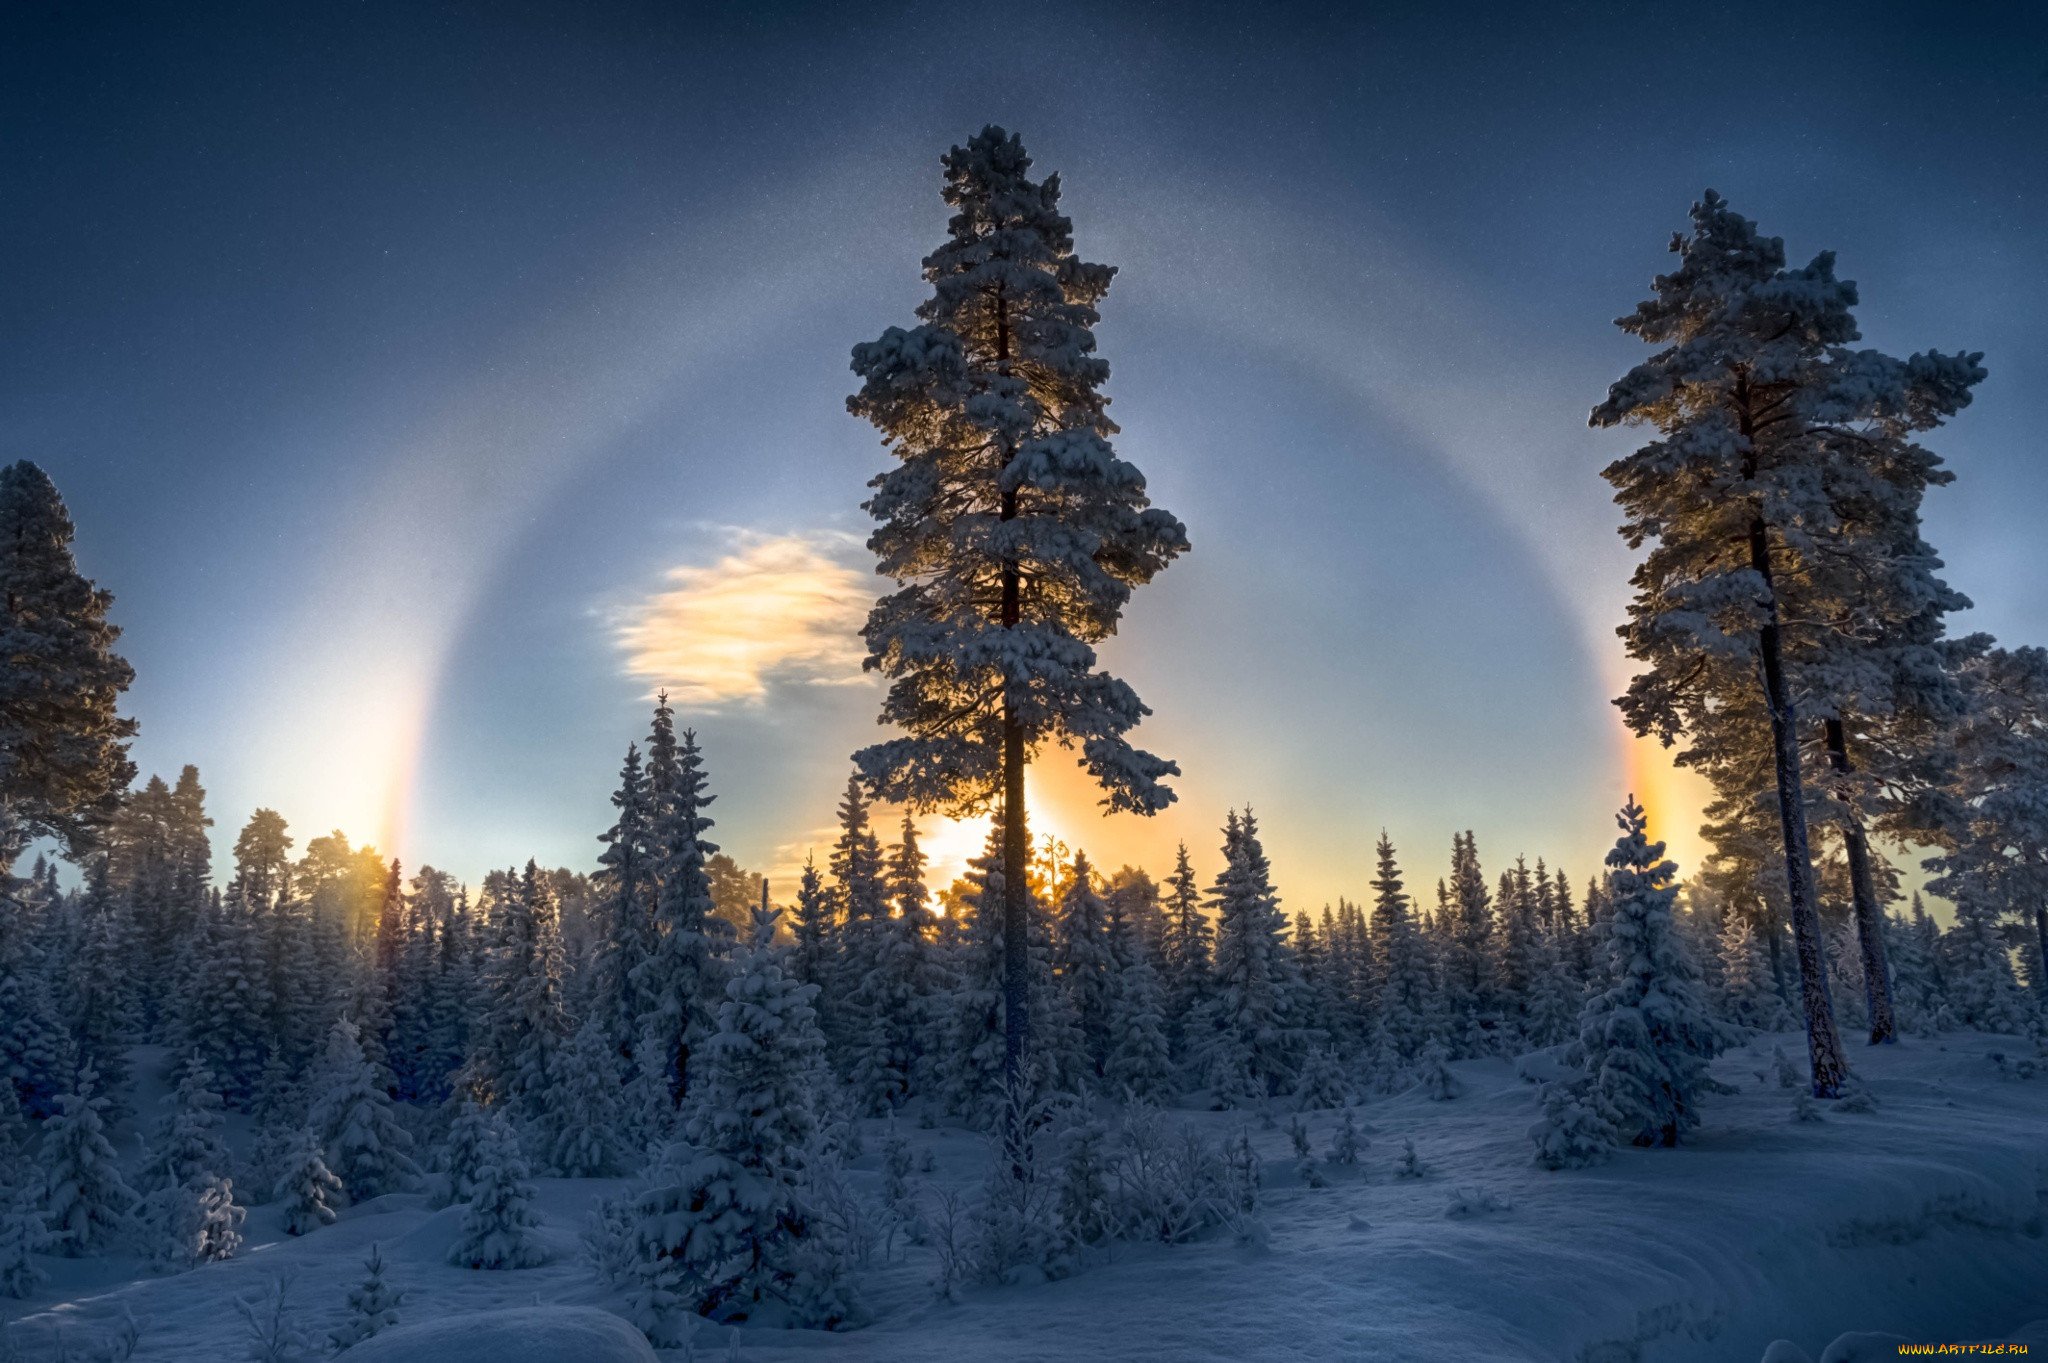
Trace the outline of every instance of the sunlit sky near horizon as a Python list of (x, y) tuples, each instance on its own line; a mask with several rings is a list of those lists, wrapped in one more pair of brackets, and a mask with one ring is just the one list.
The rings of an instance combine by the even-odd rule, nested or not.
[(303, 842), (330, 828), (469, 877), (528, 857), (589, 870), (622, 754), (664, 683), (706, 746), (721, 841), (744, 865), (783, 876), (828, 834), (852, 749), (873, 740), (878, 695), (849, 636), (874, 592), (859, 501), (887, 455), (845, 408), (849, 347), (913, 316), (920, 259), (942, 235), (938, 156), (987, 121), (1019, 130), (1041, 169), (1060, 171), (1081, 254), (1120, 267), (1099, 331), (1123, 451), (1189, 528), (1194, 551), (1138, 595), (1104, 658), (1154, 707), (1141, 743), (1181, 762), (1180, 803), (1160, 819), (1100, 818), (1079, 779), (1051, 765), (1034, 782), (1050, 826), (1101, 863), (1167, 868), (1177, 838), (1209, 874), (1226, 807), (1254, 805), (1290, 908), (1367, 892), (1373, 838), (1388, 828), (1418, 883), (1441, 875), (1453, 829), (1474, 828), (1489, 872), (1522, 851), (1588, 875), (1632, 786), (1686, 860), (1697, 850), (1683, 793), (1625, 741), (1608, 700), (1627, 677), (1615, 638), (1631, 561), (1598, 473), (1633, 437), (1586, 430), (1585, 413), (1642, 348), (1610, 325), (1642, 296), (1691, 200), (1711, 184), (1802, 259), (1830, 247), (1862, 290), (1865, 339), (1888, 350), (1981, 348), (1992, 377), (1936, 445), (1961, 478), (1932, 499), (1928, 533), (1977, 607), (1958, 626), (2048, 643), (2048, 470), (2038, 432), (2048, 428), (2048, 10), (1739, 3), (1669, 21), (1647, 6), (756, 7), (376, 4), (11, 7), (2, 44), (0, 447), (48, 468), (78, 519), (83, 567), (117, 596), (144, 773), (200, 766), (221, 859), (253, 807), (276, 807)]

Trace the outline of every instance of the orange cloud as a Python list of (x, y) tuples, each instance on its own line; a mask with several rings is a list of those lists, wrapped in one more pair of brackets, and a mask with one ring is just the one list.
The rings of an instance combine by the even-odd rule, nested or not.
[(860, 547), (853, 537), (829, 531), (774, 535), (736, 530), (732, 550), (711, 564), (678, 566), (667, 573), (668, 586), (628, 610), (617, 632), (629, 673), (668, 691), (676, 704), (693, 708), (765, 701), (771, 685), (797, 683), (836, 685), (861, 683), (865, 646), (858, 633), (877, 592), (871, 576), (847, 562)]

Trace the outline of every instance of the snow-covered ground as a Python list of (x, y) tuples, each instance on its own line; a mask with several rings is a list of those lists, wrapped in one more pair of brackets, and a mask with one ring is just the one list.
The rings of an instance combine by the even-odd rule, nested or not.
[[(1856, 1054), (1878, 1108), (1800, 1123), (1770, 1064), (1773, 1045), (1799, 1055), (1798, 1037), (1767, 1038), (1717, 1060), (1714, 1074), (1740, 1091), (1711, 1099), (1698, 1141), (1679, 1151), (1625, 1151), (1596, 1169), (1548, 1174), (1530, 1163), (1535, 1088), (1503, 1060), (1456, 1064), (1464, 1094), (1436, 1103), (1415, 1089), (1362, 1107), (1373, 1143), (1358, 1168), (1327, 1167), (1328, 1188), (1301, 1184), (1283, 1125), (1252, 1134), (1265, 1157), (1262, 1235), (1220, 1236), (1180, 1247), (1120, 1247), (1068, 1278), (935, 1300), (930, 1251), (913, 1247), (869, 1268), (860, 1284), (874, 1323), (842, 1334), (740, 1329), (740, 1357), (752, 1360), (1208, 1359), (1583, 1360), (1587, 1363), (1751, 1363), (1782, 1338), (1777, 1360), (1816, 1357), (1844, 1331), (1882, 1331), (1924, 1342), (2026, 1338), (2047, 1349), (2048, 1296), (2048, 1078), (2006, 1079), (1988, 1056), (2025, 1045), (1972, 1033)], [(336, 1323), (372, 1243), (380, 1245), (392, 1283), (407, 1292), (401, 1323), (536, 1306), (618, 1307), (584, 1261), (578, 1237), (593, 1200), (618, 1182), (540, 1180), (538, 1203), (554, 1261), (533, 1270), (476, 1273), (445, 1264), (462, 1209), (429, 1211), (420, 1195), (391, 1195), (348, 1210), (338, 1224), (297, 1240), (283, 1236), (277, 1207), (252, 1209), (240, 1256), (186, 1273), (156, 1275), (134, 1260), (42, 1261), (54, 1279), (27, 1302), (0, 1302), (8, 1342), (22, 1359), (88, 1356), (130, 1310), (143, 1329), (136, 1360), (218, 1360), (244, 1357), (245, 1327), (231, 1299), (258, 1296), (278, 1274), (291, 1275), (289, 1310), (319, 1339)], [(986, 1151), (978, 1137), (955, 1127), (905, 1127), (914, 1146), (936, 1157), (929, 1188), (976, 1188)], [(1241, 1114), (1175, 1113), (1220, 1138), (1248, 1121)], [(1418, 1179), (1395, 1176), (1402, 1143), (1411, 1137), (1429, 1173)], [(696, 1357), (725, 1358), (732, 1331), (705, 1326)], [(1327, 1146), (1335, 1114), (1310, 1114), (1317, 1151)], [(1839, 1357), (1896, 1357), (1888, 1341)], [(854, 1168), (874, 1179), (880, 1141)], [(1458, 1195), (1478, 1210), (1450, 1214)]]

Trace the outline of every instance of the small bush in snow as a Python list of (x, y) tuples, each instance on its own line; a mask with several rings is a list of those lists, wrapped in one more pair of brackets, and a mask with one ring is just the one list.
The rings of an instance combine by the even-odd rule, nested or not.
[(331, 1340), (336, 1350), (345, 1350), (396, 1323), (398, 1306), (402, 1305), (404, 1294), (392, 1288), (384, 1277), (384, 1265), (378, 1248), (374, 1243), (365, 1265), (367, 1277), (349, 1292), (346, 1300), (347, 1316), (343, 1324), (332, 1333)]
[(1371, 1144), (1359, 1125), (1352, 1109), (1346, 1107), (1341, 1112), (1338, 1125), (1327, 1154), (1330, 1163), (1351, 1166), (1357, 1165), (1365, 1148)]
[(1438, 1101), (1448, 1101), (1458, 1096), (1463, 1087), (1448, 1068), (1449, 1053), (1440, 1040), (1433, 1038), (1424, 1048), (1417, 1060), (1417, 1078), (1428, 1098)]
[(1773, 1064), (1778, 1088), (1789, 1090), (1801, 1087), (1805, 1081), (1787, 1056), (1782, 1045), (1773, 1046)]
[(1291, 1144), (1295, 1157), (1295, 1172), (1305, 1186), (1318, 1189), (1327, 1186), (1312, 1149), (1308, 1127), (1299, 1117), (1291, 1118), (1288, 1130)]
[(1609, 1159), (1614, 1146), (1614, 1132), (1610, 1124), (1586, 1101), (1578, 1086), (1556, 1081), (1543, 1087), (1543, 1118), (1531, 1128), (1529, 1133), (1536, 1146), (1535, 1162), (1546, 1169), (1557, 1170), (1585, 1167)]
[(1420, 1159), (1412, 1137), (1404, 1138), (1403, 1152), (1400, 1161), (1396, 1167), (1396, 1176), (1405, 1179), (1417, 1179), (1425, 1177), (1431, 1172), (1431, 1168)]
[(235, 1304), (245, 1323), (246, 1357), (253, 1363), (292, 1363), (314, 1352), (312, 1340), (298, 1325), (291, 1306), (290, 1293), (295, 1280), (294, 1275), (288, 1272), (274, 1277), (261, 1297), (236, 1300)]
[(1794, 1090), (1792, 1117), (1796, 1122), (1819, 1122), (1824, 1120), (1824, 1116), (1810, 1089), (1803, 1085)]
[(1509, 1205), (1489, 1190), (1460, 1188), (1452, 1191), (1448, 1200), (1445, 1217), (1455, 1219), (1502, 1213), (1509, 1209)]

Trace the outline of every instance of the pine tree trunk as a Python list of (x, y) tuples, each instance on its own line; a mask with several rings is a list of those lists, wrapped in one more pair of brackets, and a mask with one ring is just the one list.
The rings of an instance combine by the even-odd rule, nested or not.
[(1765, 583), (1765, 621), (1759, 632), (1759, 655), (1773, 738), (1777, 791), (1788, 892), (1789, 911), (1800, 978), (1804, 1019), (1808, 1038), (1814, 1097), (1836, 1098), (1848, 1070), (1832, 1012), (1816, 905), (1797, 732), (1796, 709), (1784, 674), (1778, 610), (1765, 525), (1761, 518), (1754, 521), (1749, 535), (1751, 563)]
[[(1874, 885), (1866, 836), (1860, 818), (1852, 811), (1845, 811), (1842, 828), (1850, 876), (1865, 986), (1871, 1045), (1896, 1042), (1896, 1029), (1891, 984), (1883, 931), (1883, 920)], [(1836, 772), (1845, 775), (1853, 770), (1847, 755), (1844, 727), (1838, 717), (1825, 720), (1825, 739), (1831, 765)]]
[[(1013, 1127), (1020, 1114), (1015, 1098), (1021, 1093), (1022, 1071), (1029, 1040), (1028, 994), (1029, 980), (1029, 845), (1025, 804), (1025, 739), (1006, 677), (1003, 710), (1004, 1017), (1004, 1069), (1008, 1139), (1014, 1151), (1022, 1134)], [(1021, 575), (1014, 561), (1003, 565), (1001, 583), (1001, 621), (1004, 629), (1014, 629), (1021, 621)], [(997, 364), (1000, 372), (1010, 374), (1010, 333), (1007, 302), (999, 285), (995, 299)], [(1000, 520), (1014, 520), (1019, 510), (1017, 492), (1005, 489), (1001, 497)]]

